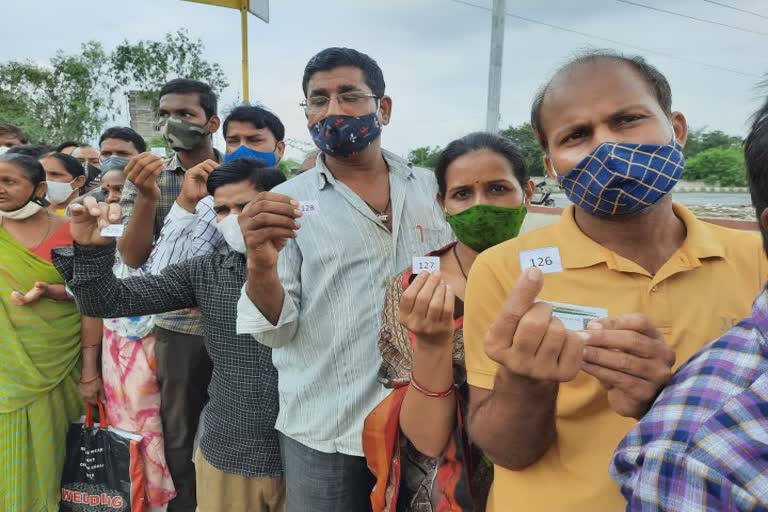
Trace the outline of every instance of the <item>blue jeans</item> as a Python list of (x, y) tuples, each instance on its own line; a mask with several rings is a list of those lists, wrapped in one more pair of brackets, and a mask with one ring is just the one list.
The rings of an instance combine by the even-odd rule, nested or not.
[(326, 453), (314, 450), (280, 433), (280, 443), (286, 482), (287, 512), (371, 512), (370, 495), (376, 480), (368, 469), (365, 458), (336, 453)]

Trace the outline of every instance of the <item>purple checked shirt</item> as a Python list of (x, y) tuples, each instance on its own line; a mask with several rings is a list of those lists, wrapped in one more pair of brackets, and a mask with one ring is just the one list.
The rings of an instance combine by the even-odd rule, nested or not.
[(616, 450), (610, 469), (612, 477), (620, 485), (629, 511), (768, 511), (768, 346), (765, 339), (768, 334), (768, 293), (764, 289), (754, 302), (752, 314), (719, 339), (709, 345), (682, 366), (648, 413), (627, 435)]

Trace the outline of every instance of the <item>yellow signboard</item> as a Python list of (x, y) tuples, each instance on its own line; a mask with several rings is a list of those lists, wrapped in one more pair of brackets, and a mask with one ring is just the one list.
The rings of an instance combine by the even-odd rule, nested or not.
[(248, 37), (247, 33), (248, 29), (247, 14), (250, 12), (264, 21), (269, 23), (269, 0), (186, 0), (186, 1), (221, 7), (230, 8), (240, 10), (241, 16), (241, 34), (242, 56), (243, 78), (243, 100), (249, 102), (249, 82), (248, 59)]
[(198, 3), (211, 5), (236, 9), (241, 9), (242, 5), (242, 0), (185, 0), (188, 1)]
[(259, 18), (268, 23), (269, 23), (269, 0), (185, 0), (187, 1), (209, 5), (248, 11)]

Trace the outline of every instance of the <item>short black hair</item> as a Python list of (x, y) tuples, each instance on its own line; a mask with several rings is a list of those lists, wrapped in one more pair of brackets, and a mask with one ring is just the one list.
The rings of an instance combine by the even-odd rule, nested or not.
[(13, 165), (23, 172), (30, 182), (36, 187), (41, 183), (45, 181), (46, 177), (45, 172), (40, 162), (35, 158), (23, 154), (6, 153), (0, 156), (0, 162), (5, 162)]
[(514, 175), (524, 189), (529, 179), (529, 171), (520, 148), (509, 139), (500, 135), (484, 132), (474, 132), (452, 142), (439, 154), (434, 173), (435, 171), (439, 194), (445, 198), (447, 187), (446, 175), (449, 165), (463, 155), (479, 150), (487, 149), (496, 153), (503, 157), (511, 164)]
[(548, 143), (544, 134), (541, 119), (541, 111), (551, 84), (559, 77), (574, 67), (603, 60), (624, 64), (630, 66), (641, 75), (656, 98), (663, 111), (670, 118), (672, 114), (672, 94), (670, 85), (666, 77), (654, 66), (648, 63), (643, 57), (635, 55), (625, 55), (617, 51), (601, 49), (599, 50), (588, 50), (574, 57), (556, 71), (545, 85), (539, 89), (534, 99), (531, 110), (531, 124), (533, 131), (542, 147), (546, 150)]
[(385, 95), (385, 83), (382, 70), (374, 59), (367, 55), (354, 49), (337, 47), (333, 47), (323, 50), (310, 59), (305, 68), (302, 83), (303, 91), (306, 98), (308, 92), (307, 87), (312, 76), (317, 72), (328, 71), (344, 66), (351, 66), (361, 69), (366, 83), (374, 94), (379, 98)]
[(165, 84), (160, 91), (159, 96), (161, 98), (166, 95), (171, 94), (197, 94), (199, 98), (199, 104), (204, 111), (208, 119), (217, 114), (217, 96), (209, 85), (201, 81), (188, 79), (179, 78), (170, 81)]
[(132, 143), (136, 150), (140, 153), (144, 153), (146, 150), (146, 143), (142, 137), (134, 130), (128, 127), (111, 127), (102, 133), (98, 144), (100, 149), (102, 143), (107, 139), (117, 139)]
[(259, 191), (268, 191), (287, 180), (282, 172), (273, 167), (269, 167), (260, 160), (247, 158), (240, 158), (225, 163), (218, 167), (209, 175), (207, 183), (207, 189), (210, 195), (214, 195), (216, 190), (221, 186), (248, 181)]
[[(759, 223), (761, 214), (768, 206), (768, 99), (753, 116), (751, 128), (744, 142), (744, 151), (747, 174), (747, 179), (753, 203)], [(768, 252), (768, 234), (761, 227), (764, 243), (765, 251)]]
[(278, 142), (284, 140), (285, 134), (285, 129), (283, 124), (279, 118), (272, 112), (260, 106), (241, 105), (234, 108), (225, 119), (223, 125), (223, 134), (226, 139), (229, 123), (233, 121), (252, 123), (258, 129), (268, 129), (273, 135)]
[(16, 137), (23, 144), (28, 144), (29, 140), (26, 134), (18, 127), (12, 124), (8, 123), (0, 123), (0, 135), (11, 135)]
[(54, 158), (61, 162), (68, 174), (74, 179), (75, 179), (81, 176), (85, 176), (85, 169), (79, 161), (70, 155), (58, 152), (54, 152), (43, 156), (43, 158)]
[(69, 147), (75, 147), (73, 148), (81, 147), (81, 143), (77, 141), (65, 141), (56, 146), (54, 150), (56, 152), (61, 152), (65, 149)]
[(51, 147), (43, 144), (26, 144), (22, 145), (17, 145), (10, 148), (6, 154), (16, 154), (28, 156), (36, 160), (51, 152)]

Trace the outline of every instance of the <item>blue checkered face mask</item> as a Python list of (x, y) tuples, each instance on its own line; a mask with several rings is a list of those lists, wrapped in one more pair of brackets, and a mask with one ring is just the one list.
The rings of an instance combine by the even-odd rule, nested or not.
[(629, 215), (637, 213), (657, 203), (671, 191), (681, 177), (684, 167), (684, 157), (681, 145), (673, 138), (669, 144), (663, 145), (606, 142), (598, 146), (567, 174), (558, 176), (558, 181), (570, 201), (580, 208), (591, 214), (602, 217)]

